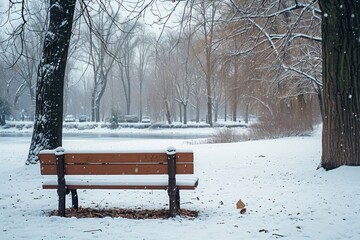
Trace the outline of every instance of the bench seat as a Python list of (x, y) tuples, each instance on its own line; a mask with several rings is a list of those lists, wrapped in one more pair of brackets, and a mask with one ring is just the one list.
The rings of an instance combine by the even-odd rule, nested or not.
[[(105, 177), (101, 175), (94, 175), (90, 176), (86, 175), (78, 175), (76, 176), (67, 176), (66, 181), (66, 185), (68, 189), (136, 189), (157, 189), (162, 189), (166, 190), (168, 187), (168, 175), (138, 175), (134, 176), (130, 175), (124, 175), (120, 176), (116, 175), (110, 175)], [(196, 188), (198, 184), (198, 178), (194, 176), (190, 175), (176, 175), (176, 185), (178, 189), (183, 190), (192, 190)], [(58, 185), (58, 182), (56, 178), (49, 178), (48, 176), (44, 178), (43, 185), (43, 189), (57, 189)]]

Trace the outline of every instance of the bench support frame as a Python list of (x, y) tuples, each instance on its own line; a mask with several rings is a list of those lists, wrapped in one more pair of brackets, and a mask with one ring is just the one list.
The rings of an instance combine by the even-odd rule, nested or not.
[(55, 153), (56, 157), (57, 168), (58, 184), (57, 192), (59, 197), (58, 208), (59, 216), (64, 217), (65, 215), (66, 196), (68, 192), (67, 188), (66, 187), (65, 177), (64, 156), (64, 149), (62, 148), (57, 148)]
[(167, 150), (168, 170), (169, 179), (168, 180), (168, 185), (169, 205), (169, 217), (175, 217), (179, 209), (180, 201), (179, 191), (176, 185), (176, 152), (175, 148), (168, 148)]

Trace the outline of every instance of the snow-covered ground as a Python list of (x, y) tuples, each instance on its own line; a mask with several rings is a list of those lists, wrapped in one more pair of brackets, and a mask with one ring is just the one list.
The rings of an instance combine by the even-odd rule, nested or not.
[[(78, 150), (92, 149), (107, 150), (116, 150), (164, 148), (171, 146), (193, 150), (195, 154), (195, 171), (200, 180), (198, 188), (193, 191), (181, 191), (182, 208), (199, 211), (199, 216), (194, 219), (182, 218), (150, 220), (134, 220), (119, 218), (71, 218), (49, 217), (49, 212), (57, 208), (57, 197), (56, 190), (43, 190), (39, 165), (24, 166), (31, 138), (17, 137), (0, 137), (0, 208), (0, 239), (137, 239), (227, 239), (270, 239), (274, 238), (293, 239), (360, 239), (360, 167), (341, 167), (332, 171), (316, 170), (320, 160), (321, 144), (320, 130), (317, 130), (311, 137), (297, 137), (226, 144), (193, 144), (198, 141), (167, 139), (137, 139), (97, 138), (65, 138), (63, 147)], [(84, 207), (112, 208), (117, 207), (133, 209), (162, 209), (167, 207), (168, 200), (167, 191), (105, 190), (80, 190), (79, 195), (80, 205)], [(235, 205), (240, 198), (246, 205), (248, 211), (241, 215)]]

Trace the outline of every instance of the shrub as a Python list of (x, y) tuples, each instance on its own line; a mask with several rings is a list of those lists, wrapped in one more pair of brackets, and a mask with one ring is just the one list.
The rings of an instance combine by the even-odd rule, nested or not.
[(228, 143), (241, 141), (243, 137), (242, 135), (238, 134), (237, 133), (235, 129), (225, 128), (219, 128), (221, 129), (217, 129), (215, 133), (209, 138), (208, 142), (211, 143)]
[(266, 119), (262, 121), (252, 125), (250, 130), (249, 137), (251, 139), (259, 139), (278, 138), (283, 137), (296, 136), (309, 135), (313, 129), (309, 126), (307, 126), (302, 122), (300, 120), (296, 120), (283, 117), (279, 117), (273, 118)]
[(284, 115), (280, 116), (271, 118), (263, 119), (259, 122), (251, 125), (248, 130), (245, 134), (238, 134), (236, 130), (237, 129), (223, 128), (218, 129), (208, 140), (208, 143), (226, 143), (243, 141), (265, 139), (277, 138), (295, 136), (302, 136), (309, 135), (313, 130), (311, 126), (307, 125), (303, 122), (292, 118), (290, 119)]
[(119, 126), (118, 119), (116, 115), (113, 115), (111, 119), (110, 125), (109, 128), (112, 129), (117, 129)]

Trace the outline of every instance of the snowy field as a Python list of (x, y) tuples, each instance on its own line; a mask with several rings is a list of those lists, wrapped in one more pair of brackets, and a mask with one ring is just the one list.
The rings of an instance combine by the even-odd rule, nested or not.
[[(134, 220), (119, 218), (85, 219), (49, 217), (49, 212), (57, 208), (57, 197), (56, 190), (43, 190), (39, 165), (24, 166), (30, 141), (30, 137), (0, 137), (1, 166), (0, 171), (0, 239), (74, 239), (78, 240), (99, 239), (144, 239), (148, 240), (193, 239), (286, 239), (360, 239), (360, 167), (344, 167), (328, 172), (321, 169), (316, 170), (320, 160), (321, 144), (320, 130), (317, 130), (311, 137), (298, 137), (227, 144), (193, 144), (198, 141), (167, 139), (146, 139), (88, 138), (64, 138), (64, 148), (79, 150), (91, 149), (108, 150), (147, 149), (173, 147), (191, 149), (195, 152), (195, 171), (200, 180), (198, 188), (193, 191), (181, 191), (182, 208), (199, 211), (199, 216), (194, 219), (182, 218), (150, 220)], [(167, 207), (168, 200), (167, 191), (105, 190), (80, 190), (79, 195), (80, 205), (84, 207), (112, 208), (117, 207), (133, 209), (162, 209)], [(241, 215), (235, 205), (240, 198), (246, 205), (248, 211)]]

